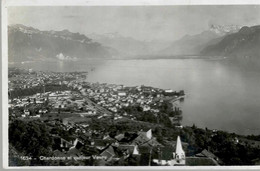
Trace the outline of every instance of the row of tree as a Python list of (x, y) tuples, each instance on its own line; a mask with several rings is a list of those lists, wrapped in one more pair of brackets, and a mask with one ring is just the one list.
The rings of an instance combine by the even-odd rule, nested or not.
[(45, 92), (52, 91), (61, 91), (70, 90), (70, 88), (66, 85), (47, 84), (44, 86), (38, 86), (29, 88), (21, 89), (23, 88), (17, 89), (15, 89), (9, 92), (8, 95), (9, 93), (9, 98), (11, 99), (21, 97), (35, 95), (37, 93), (43, 93), (45, 90)]
[(254, 160), (260, 158), (260, 148), (242, 144), (234, 141), (238, 135), (233, 133), (229, 133), (222, 131), (213, 132), (212, 130), (198, 128), (194, 125), (191, 127), (185, 127), (181, 132), (181, 137), (183, 141), (188, 142), (189, 145), (188, 150), (188, 155), (193, 155), (200, 152), (204, 149), (208, 150), (217, 156), (220, 160), (220, 164), (227, 165), (254, 165)]

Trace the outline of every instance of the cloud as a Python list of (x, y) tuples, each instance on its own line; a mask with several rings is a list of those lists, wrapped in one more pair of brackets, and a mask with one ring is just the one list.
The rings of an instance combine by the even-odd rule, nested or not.
[(75, 61), (78, 59), (75, 57), (65, 56), (61, 53), (60, 53), (56, 55), (56, 59), (57, 58), (62, 61)]

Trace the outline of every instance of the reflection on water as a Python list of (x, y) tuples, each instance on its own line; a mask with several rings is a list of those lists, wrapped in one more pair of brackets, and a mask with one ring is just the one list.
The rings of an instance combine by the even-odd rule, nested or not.
[(192, 125), (193, 123), (200, 127), (206, 127), (214, 129), (220, 129), (243, 134), (260, 134), (260, 84), (260, 72), (241, 68), (222, 60), (184, 59), (186, 60), (176, 59), (170, 60), (163, 59), (161, 60), (92, 60), (76, 62), (46, 63), (34, 63), (19, 65), (25, 68), (32, 68), (38, 70), (49, 70), (62, 72), (69, 71), (89, 71), (88, 81), (95, 82), (114, 83), (128, 85), (148, 85), (166, 89), (180, 90), (184, 89), (187, 95), (184, 102), (179, 104), (183, 110), (183, 125)]

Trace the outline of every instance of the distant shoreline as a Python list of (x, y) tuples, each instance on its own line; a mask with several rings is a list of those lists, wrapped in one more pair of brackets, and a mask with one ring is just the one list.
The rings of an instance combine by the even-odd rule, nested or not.
[[(180, 56), (144, 56), (134, 57), (118, 58), (113, 58), (112, 60), (152, 60), (169, 59), (225, 59), (228, 57), (222, 56), (208, 56), (192, 55), (182, 55)], [(112, 59), (109, 59), (107, 60), (111, 60)]]
[(160, 57), (156, 56), (147, 57), (149, 56), (137, 57), (131, 57), (119, 58), (121, 57), (113, 58), (90, 58), (75, 60), (76, 61), (68, 60), (39, 60), (21, 61), (16, 61), (18, 62), (10, 61), (8, 63), (8, 65), (21, 64), (25, 64), (39, 62), (78, 62), (86, 60), (109, 60), (107, 61), (112, 60), (162, 60), (179, 59), (212, 59), (219, 60), (226, 59), (229, 57), (221, 56), (195, 56), (197, 55), (188, 56), (184, 55), (184, 56), (164, 56)]

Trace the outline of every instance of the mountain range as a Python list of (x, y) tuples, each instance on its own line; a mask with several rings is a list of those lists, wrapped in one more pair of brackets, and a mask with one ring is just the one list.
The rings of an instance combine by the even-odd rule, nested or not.
[(198, 34), (194, 35), (186, 35), (180, 39), (172, 43), (171, 45), (164, 49), (159, 52), (159, 54), (162, 54), (167, 56), (186, 55), (199, 55), (202, 50), (206, 47), (217, 43), (221, 41), (226, 35), (231, 34), (237, 32), (240, 28), (240, 26), (232, 25), (229, 26), (211, 25), (209, 29)]
[(260, 55), (260, 25), (256, 26), (248, 27), (247, 26), (243, 27), (236, 33), (231, 34), (226, 36), (220, 41), (217, 43), (204, 48), (201, 52), (201, 54), (206, 55), (228, 56), (233, 57), (259, 57)]
[(118, 33), (113, 33), (99, 34), (94, 33), (87, 35), (87, 36), (96, 41), (106, 46), (112, 47), (112, 48), (116, 49), (120, 53), (122, 58), (124, 58), (142, 55), (151, 55), (155, 53), (161, 49), (167, 47), (169, 44), (169, 42), (160, 40), (143, 41), (139, 40), (129, 37), (123, 36)]
[(195, 35), (186, 35), (179, 40), (170, 42), (161, 40), (143, 41), (134, 39), (134, 38), (123, 36), (118, 33), (97, 34), (93, 33), (88, 35), (87, 36), (79, 33), (73, 33), (67, 30), (57, 31), (41, 31), (37, 29), (19, 24), (8, 26), (8, 44), (9, 62), (18, 62), (36, 60), (40, 61), (49, 60), (59, 60), (72, 61), (89, 58), (95, 58), (108, 59), (115, 58), (126, 59), (135, 57), (158, 58), (164, 57), (171, 58), (177, 56), (191, 55), (216, 56), (260, 56), (260, 26), (242, 27), (234, 25), (228, 26), (211, 25), (209, 29)]
[(110, 58), (117, 54), (117, 51), (109, 47), (104, 46), (99, 43), (93, 41), (89, 38), (82, 34), (77, 33), (73, 33), (67, 30), (57, 31), (41, 31), (37, 29), (19, 24), (8, 26), (8, 44), (9, 62), (16, 62), (36, 60), (42, 61), (43, 60), (55, 60), (53, 59), (62, 60), (75, 60), (87, 58)]

